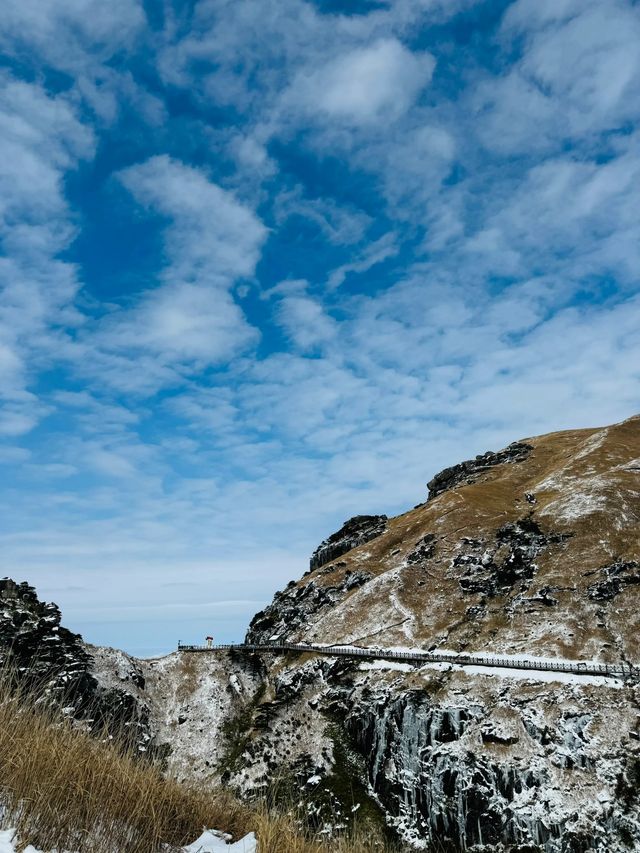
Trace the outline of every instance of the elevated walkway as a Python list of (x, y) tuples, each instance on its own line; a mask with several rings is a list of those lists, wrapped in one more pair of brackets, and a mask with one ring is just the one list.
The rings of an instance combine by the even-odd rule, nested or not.
[(233, 652), (252, 654), (311, 654), (332, 657), (344, 657), (357, 659), (399, 661), (414, 664), (443, 663), (464, 667), (470, 666), (475, 667), (569, 673), (579, 676), (599, 676), (624, 679), (640, 680), (640, 668), (627, 663), (576, 662), (532, 657), (519, 658), (494, 655), (475, 655), (413, 650), (408, 651), (393, 649), (371, 648), (337, 645), (332, 646), (298, 643), (275, 642), (264, 644), (254, 644), (178, 645), (178, 652), (210, 653)]

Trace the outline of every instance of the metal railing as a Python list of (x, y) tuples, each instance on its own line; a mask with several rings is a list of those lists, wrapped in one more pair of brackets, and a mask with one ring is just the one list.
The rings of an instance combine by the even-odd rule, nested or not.
[(232, 651), (255, 654), (270, 653), (280, 654), (289, 652), (301, 654), (306, 653), (335, 657), (362, 658), (372, 660), (395, 660), (413, 663), (445, 663), (463, 666), (497, 667), (498, 668), (570, 673), (581, 675), (596, 675), (640, 679), (640, 668), (627, 663), (605, 663), (558, 661), (532, 658), (522, 659), (480, 655), (414, 651), (402, 651), (389, 649), (343, 646), (338, 645), (330, 646), (297, 643), (274, 642), (265, 644), (231, 644), (199, 645), (178, 644), (178, 652), (213, 652)]

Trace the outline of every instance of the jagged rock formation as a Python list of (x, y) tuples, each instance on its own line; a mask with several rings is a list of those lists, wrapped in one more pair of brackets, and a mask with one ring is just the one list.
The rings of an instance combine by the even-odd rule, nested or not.
[[(453, 560), (453, 566), (463, 568), (459, 581), (462, 591), (467, 594), (480, 593), (490, 598), (510, 592), (517, 584), (521, 594), (526, 592), (537, 571), (536, 559), (548, 546), (561, 544), (573, 534), (567, 533), (544, 533), (537, 522), (528, 517), (506, 524), (496, 531), (494, 542), (490, 543), (483, 539), (471, 539), (464, 537), (462, 541), (464, 548)], [(553, 602), (548, 596), (549, 588), (544, 588), (544, 600), (548, 605)]]
[(617, 561), (610, 565), (602, 567), (597, 573), (602, 579), (590, 585), (588, 592), (591, 599), (597, 601), (611, 600), (621, 593), (627, 586), (640, 584), (640, 563), (633, 561)]
[(61, 626), (61, 613), (55, 604), (40, 602), (34, 589), (26, 583), (16, 583), (8, 577), (0, 580), (0, 652), (3, 662), (8, 658), (15, 669), (25, 681), (29, 681), (35, 685), (44, 682), (52, 694), (76, 695), (81, 708), (92, 693), (92, 680), (89, 671), (90, 658), (83, 646), (81, 638)]
[(357, 515), (346, 521), (342, 527), (322, 542), (313, 553), (310, 559), (310, 569), (314, 570), (336, 559), (351, 550), (374, 539), (385, 531), (388, 518), (384, 515)]
[(303, 629), (309, 616), (314, 616), (323, 609), (332, 607), (348, 592), (361, 586), (371, 579), (371, 575), (361, 570), (347, 570), (339, 583), (332, 585), (320, 586), (313, 580), (304, 586), (297, 586), (295, 582), (291, 582), (284, 591), (276, 593), (273, 602), (264, 610), (257, 613), (253, 618), (246, 636), (246, 643), (266, 643), (276, 641), (293, 631)]
[[(154, 749), (148, 723), (148, 709), (127, 690), (101, 685), (92, 673), (93, 660), (81, 638), (61, 625), (61, 612), (55, 604), (41, 602), (32, 586), (5, 578), (0, 580), (0, 666), (6, 666), (27, 689), (33, 689), (40, 700), (44, 697), (52, 704), (64, 709), (65, 713), (85, 722), (98, 732), (108, 730), (123, 735), (129, 734), (140, 751), (146, 752)], [(143, 683), (143, 675), (132, 664), (130, 677), (138, 684)]]
[(462, 484), (474, 483), (478, 476), (491, 467), (502, 464), (520, 462), (526, 459), (533, 449), (530, 444), (523, 442), (514, 442), (504, 449), (497, 452), (489, 451), (476, 457), (445, 469), (435, 475), (427, 485), (429, 492), (429, 501), (441, 493)]
[[(95, 676), (108, 688), (122, 683), (149, 706), (150, 721), (161, 740), (171, 743), (170, 766), (180, 777), (227, 783), (248, 796), (288, 781), (312, 800), (311, 819), (346, 824), (356, 813), (360, 822), (383, 820), (414, 847), (469, 853), (621, 853), (640, 849), (640, 685), (603, 677), (432, 664), (355, 660), (315, 656), (173, 655), (154, 661), (135, 661), (113, 650), (92, 650)], [(365, 546), (353, 546), (293, 582), (253, 619), (247, 637), (250, 642), (287, 641), (390, 647), (440, 648), (459, 652), (640, 663), (640, 417), (605, 429), (579, 430), (532, 438), (438, 475), (428, 502), (389, 520)], [(141, 688), (130, 679), (132, 666), (144, 681)]]

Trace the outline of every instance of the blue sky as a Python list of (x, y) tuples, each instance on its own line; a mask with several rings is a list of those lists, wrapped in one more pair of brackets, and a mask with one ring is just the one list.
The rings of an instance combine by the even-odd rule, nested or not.
[(640, 333), (640, 4), (626, 0), (315, 0), (23, 0), (5, 5), (0, 23), (0, 572), (35, 583), (42, 596), (62, 605), (68, 625), (95, 641), (150, 655), (211, 632), (220, 639), (240, 639), (250, 617), (286, 582), (301, 575), (317, 542), (356, 512), (399, 512), (424, 499), (426, 480), (441, 467), (530, 434), (618, 421), (639, 411)]

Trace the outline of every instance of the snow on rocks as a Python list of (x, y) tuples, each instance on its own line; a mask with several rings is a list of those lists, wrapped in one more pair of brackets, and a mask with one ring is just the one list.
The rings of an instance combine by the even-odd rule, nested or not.
[[(182, 853), (257, 853), (257, 842), (255, 836), (252, 832), (244, 838), (234, 843), (230, 842), (230, 836), (216, 831), (209, 830), (204, 832), (196, 841), (182, 849)], [(17, 853), (18, 848), (14, 840), (15, 832), (11, 829), (0, 831), (0, 853)], [(45, 853), (37, 850), (31, 844), (21, 850), (25, 853)], [(120, 853), (120, 851), (114, 851), (114, 853)]]
[(416, 668), (414, 664), (399, 662), (401, 661), (390, 661), (381, 659), (366, 663), (362, 663), (358, 666), (360, 671), (389, 670), (393, 670), (403, 672), (409, 672)]
[(64, 708), (65, 715), (93, 722), (101, 729), (104, 725), (114, 731), (127, 732), (140, 751), (154, 749), (148, 725), (147, 709), (143, 703), (139, 703), (130, 691), (122, 688), (122, 680), (108, 684), (101, 684), (93, 675), (94, 660), (80, 637), (62, 626), (60, 611), (56, 604), (40, 601), (34, 588), (25, 582), (17, 583), (9, 578), (2, 578), (0, 584), (0, 662), (9, 661), (16, 669), (26, 686), (33, 686), (53, 706)]

